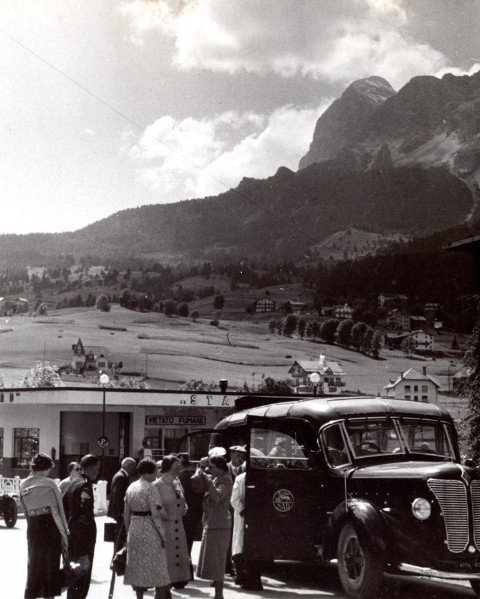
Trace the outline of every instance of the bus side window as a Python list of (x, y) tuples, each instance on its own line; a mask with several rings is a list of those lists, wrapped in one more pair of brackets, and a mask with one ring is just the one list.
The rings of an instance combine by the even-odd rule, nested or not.
[(281, 468), (288, 469), (307, 469), (312, 467), (304, 447), (301, 443), (294, 431), (288, 432), (259, 428), (252, 428), (250, 436), (250, 468), (263, 469)]

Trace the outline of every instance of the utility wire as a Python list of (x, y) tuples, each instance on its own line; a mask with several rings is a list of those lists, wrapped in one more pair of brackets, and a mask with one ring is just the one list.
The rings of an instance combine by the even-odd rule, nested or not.
[[(142, 126), (86, 87), (67, 73), (29, 48), (2, 28), (0, 28), (0, 33), (9, 39), (28, 53), (68, 80), (110, 110), (143, 133), (147, 127)], [(242, 199), (254, 205), (265, 213), (274, 218), (291, 229), (292, 224), (271, 210), (263, 206), (243, 193), (231, 187), (223, 181), (215, 176), (209, 173), (207, 168), (207, 175), (212, 179)], [(193, 160), (189, 157), (169, 146), (163, 141), (159, 142), (170, 152), (190, 163), (196, 170), (197, 168)], [(301, 230), (296, 222), (297, 231), (288, 239), (292, 239), (299, 234), (309, 240), (317, 244), (319, 240), (311, 236), (307, 233)]]

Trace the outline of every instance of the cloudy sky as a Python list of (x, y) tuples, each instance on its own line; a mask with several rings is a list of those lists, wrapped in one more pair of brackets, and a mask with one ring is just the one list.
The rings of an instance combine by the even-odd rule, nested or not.
[(214, 195), (238, 184), (243, 176), (262, 178), (274, 174), (281, 165), (294, 169), (309, 146), (317, 118), (352, 80), (372, 75), (384, 76), (397, 89), (419, 74), (472, 73), (480, 68), (479, 28), (480, 4), (477, 0), (16, 0), (0, 0), (0, 233), (49, 232), (75, 230), (124, 208)]

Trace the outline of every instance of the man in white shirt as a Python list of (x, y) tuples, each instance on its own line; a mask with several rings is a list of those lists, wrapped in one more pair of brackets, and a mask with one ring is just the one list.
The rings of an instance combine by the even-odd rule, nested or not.
[(59, 487), (62, 497), (66, 492), (74, 480), (81, 477), (82, 471), (81, 466), (79, 462), (71, 462), (68, 467), (68, 472), (69, 476), (61, 481), (59, 483)]

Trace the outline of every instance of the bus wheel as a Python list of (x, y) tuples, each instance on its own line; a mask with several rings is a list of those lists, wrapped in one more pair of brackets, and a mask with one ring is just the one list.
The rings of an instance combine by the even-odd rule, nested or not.
[(382, 585), (383, 577), (384, 562), (382, 558), (374, 558), (370, 556), (366, 550), (362, 549), (353, 525), (348, 521), (341, 531), (338, 542), (337, 549), (338, 572), (343, 588), (348, 595), (356, 599), (374, 599), (378, 597), (378, 593)]

